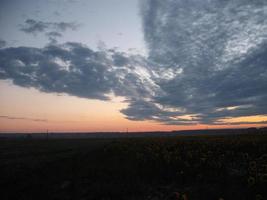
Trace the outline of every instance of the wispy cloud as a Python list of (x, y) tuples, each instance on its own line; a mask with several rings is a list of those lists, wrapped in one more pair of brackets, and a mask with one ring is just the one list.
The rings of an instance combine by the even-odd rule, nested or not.
[(46, 35), (51, 41), (56, 41), (57, 38), (62, 37), (62, 33), (68, 30), (73, 30), (71, 31), (77, 30), (80, 26), (80, 25), (74, 22), (51, 22), (37, 21), (33, 19), (27, 19), (24, 24), (20, 24), (20, 30), (28, 34), (31, 34), (36, 35), (41, 33)]
[(12, 120), (25, 120), (29, 121), (42, 122), (47, 122), (49, 121), (45, 119), (33, 118), (21, 117), (7, 116), (0, 116), (0, 118), (2, 118)]

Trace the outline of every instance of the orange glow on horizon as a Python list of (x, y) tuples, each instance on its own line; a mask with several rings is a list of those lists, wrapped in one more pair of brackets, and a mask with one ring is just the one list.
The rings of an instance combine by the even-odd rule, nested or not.
[[(34, 89), (27, 89), (12, 85), (9, 81), (0, 81), (0, 97), (1, 101), (0, 116), (0, 132), (45, 132), (47, 129), (51, 132), (120, 132), (125, 132), (128, 128), (129, 132), (138, 131), (162, 131), (181, 130), (223, 128), (232, 128), (259, 127), (267, 124), (253, 124), (231, 125), (208, 125), (202, 124), (191, 126), (165, 125), (158, 122), (146, 121), (133, 121), (126, 119), (124, 115), (118, 111), (127, 107), (126, 103), (122, 102), (123, 98), (114, 98), (110, 101), (91, 100), (64, 95), (49, 94), (40, 92)], [(253, 117), (247, 117), (231, 119), (227, 119), (225, 123), (233, 122), (246, 121), (257, 122), (261, 120), (267, 120), (267, 116), (255, 116)], [(16, 119), (9, 119), (3, 116), (8, 116)], [(37, 118), (37, 122), (33, 120)]]
[(263, 115), (257, 115), (253, 116), (247, 116), (241, 117), (229, 118), (222, 120), (221, 121), (221, 122), (228, 123), (234, 123), (249, 122), (255, 122), (255, 123), (259, 122), (263, 122), (263, 121), (267, 123), (267, 116)]

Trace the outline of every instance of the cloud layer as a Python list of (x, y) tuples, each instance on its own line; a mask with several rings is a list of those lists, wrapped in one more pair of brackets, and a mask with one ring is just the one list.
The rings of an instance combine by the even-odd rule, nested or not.
[(183, 71), (172, 79), (167, 81), (160, 81), (158, 84), (165, 94), (162, 96), (155, 96), (154, 100), (161, 105), (179, 108), (199, 122), (204, 123), (219, 123), (223, 118), (254, 115), (267, 113), (266, 101), (267, 83), (267, 60), (266, 56), (267, 50), (267, 22), (266, 24), (267, 10), (266, 1), (262, 0), (256, 1), (242, 0), (234, 1), (208, 0), (200, 1), (196, 0), (180, 1), (167, 0), (163, 1), (157, 0), (150, 0), (146, 1), (142, 1), (141, 14), (143, 18), (144, 35), (149, 49), (149, 58), (163, 66), (178, 67)]
[[(260, 115), (267, 115), (267, 22), (267, 8), (265, 0), (239, 0), (233, 1), (223, 0), (181, 0), (177, 1), (169, 0), (147, 0), (141, 2), (141, 12), (145, 40), (149, 51), (149, 56), (131, 55), (111, 49), (93, 50), (80, 43), (50, 44), (43, 48), (18, 47), (0, 49), (0, 79), (12, 79), (14, 84), (26, 87), (33, 87), (45, 92), (65, 93), (79, 97), (106, 100), (110, 100), (108, 96), (112, 93), (118, 96), (124, 96), (129, 104), (127, 108), (121, 111), (130, 120), (153, 120), (168, 124), (225, 124), (224, 120), (233, 117)], [(54, 38), (60, 37), (61, 32), (72, 27), (62, 26), (57, 23), (41, 23), (33, 20), (28, 22), (23, 31), (32, 33), (44, 32)], [(258, 123), (267, 123), (263, 121)]]

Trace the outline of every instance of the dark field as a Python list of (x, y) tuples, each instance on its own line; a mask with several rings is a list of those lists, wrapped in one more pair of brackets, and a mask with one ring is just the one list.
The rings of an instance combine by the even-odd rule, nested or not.
[(23, 200), (38, 199), (93, 199), (97, 200), (120, 199), (143, 199), (216, 200), (267, 200), (267, 134), (255, 134), (249, 134), (226, 136), (185, 136), (165, 138), (136, 138), (106, 139), (64, 139), (42, 140), (27, 139), (13, 140), (0, 140), (0, 200), (13, 199)]

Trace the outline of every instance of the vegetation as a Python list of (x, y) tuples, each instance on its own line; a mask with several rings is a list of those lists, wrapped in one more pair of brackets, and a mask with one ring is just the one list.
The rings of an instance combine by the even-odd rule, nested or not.
[(96, 199), (117, 199), (143, 199), (210, 200), (260, 200), (267, 199), (267, 135), (262, 133), (251, 134), (216, 136), (184, 136), (165, 138), (132, 138), (110, 139), (77, 139), (69, 140), (65, 139), (41, 140), (0, 140), (0, 186), (3, 190), (0, 194), (0, 199)]

